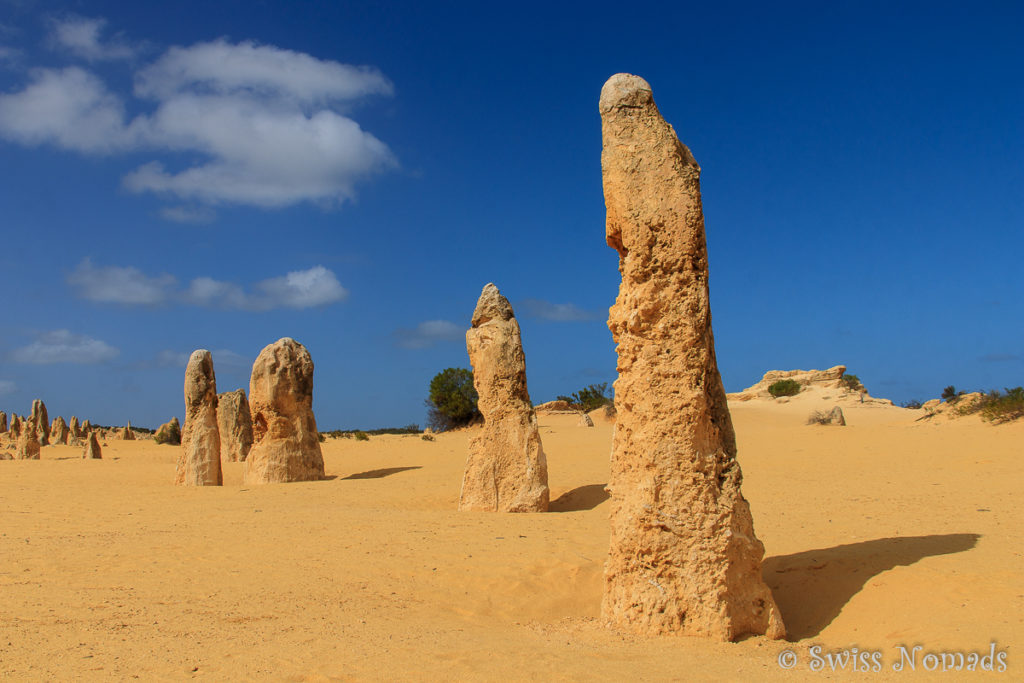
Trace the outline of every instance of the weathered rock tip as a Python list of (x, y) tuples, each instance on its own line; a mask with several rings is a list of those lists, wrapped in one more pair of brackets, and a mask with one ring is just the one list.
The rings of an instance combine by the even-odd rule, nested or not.
[(653, 96), (651, 87), (645, 79), (631, 74), (623, 73), (618, 73), (609, 78), (602, 88), (599, 103), (600, 111), (608, 111), (618, 106), (642, 106), (653, 102)]

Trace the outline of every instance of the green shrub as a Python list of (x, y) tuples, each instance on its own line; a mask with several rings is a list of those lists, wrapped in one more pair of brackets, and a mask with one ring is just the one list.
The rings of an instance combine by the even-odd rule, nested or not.
[(851, 391), (859, 391), (864, 388), (858, 377), (852, 374), (844, 374), (840, 380), (843, 387)]
[(1010, 421), (1024, 417), (1024, 387), (1006, 388), (1004, 393), (994, 391), (990, 392), (979, 401), (981, 417), (987, 421), (998, 423)]
[(790, 379), (784, 379), (775, 382), (768, 387), (768, 391), (773, 397), (792, 396), (800, 392), (801, 386), (797, 381)]
[(612, 403), (612, 399), (606, 395), (608, 382), (597, 384), (592, 384), (568, 396), (561, 395), (556, 397), (556, 400), (565, 401), (571, 405), (574, 409), (584, 412), (589, 412), (595, 409)]
[(365, 432), (361, 431), (357, 431), (351, 434), (356, 441), (369, 441), (369, 435)]
[(908, 409), (922, 409), (922, 402), (916, 399), (912, 399), (901, 403), (901, 407)]
[(432, 379), (429, 386), (429, 395), (425, 402), (428, 409), (428, 425), (436, 431), (443, 431), (470, 423), (480, 415), (477, 405), (478, 396), (473, 384), (473, 371), (462, 368), (447, 368)]
[(949, 403), (955, 403), (965, 392), (962, 390), (958, 392), (953, 385), (945, 387), (941, 395), (941, 399)]

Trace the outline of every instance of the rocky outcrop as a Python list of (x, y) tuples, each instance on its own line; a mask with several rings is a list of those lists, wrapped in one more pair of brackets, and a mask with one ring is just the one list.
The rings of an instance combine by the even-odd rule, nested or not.
[(534, 407), (537, 414), (552, 413), (558, 414), (561, 413), (573, 413), (577, 411), (568, 401), (562, 400), (555, 400), (540, 404)]
[(607, 217), (607, 244), (617, 250), (622, 283), (607, 323), (617, 344), (619, 378), (614, 384), (617, 413), (609, 478), (611, 535), (602, 606), (603, 617), (613, 626), (647, 634), (676, 633), (732, 640), (747, 634), (786, 635), (780, 613), (760, 573), (764, 549), (754, 532), (750, 507), (742, 494), (735, 436), (715, 355), (709, 300), (707, 255), (697, 162), (660, 115), (646, 80), (620, 73), (604, 84), (600, 100), (603, 139), (602, 170)]
[(245, 461), (253, 443), (253, 434), (252, 421), (248, 402), (243, 388), (232, 392), (226, 392), (218, 395), (218, 419), (221, 442), (221, 457), (223, 462)]
[(62, 416), (57, 416), (52, 423), (50, 430), (50, 437), (51, 443), (66, 445), (68, 442), (70, 435), (70, 430), (68, 426), (65, 422)]
[(847, 368), (841, 364), (825, 370), (812, 370), (768, 371), (759, 382), (740, 392), (732, 393), (728, 395), (729, 400), (746, 401), (758, 398), (773, 398), (767, 388), (774, 383), (784, 379), (790, 379), (797, 382), (803, 387), (842, 388), (842, 383), (841, 379)]
[(511, 306), (495, 285), (487, 284), (481, 293), (466, 338), (483, 426), (479, 434), (471, 438), (458, 509), (509, 512), (544, 512), (548, 510), (549, 496), (546, 456), (543, 451), (535, 412), (529, 399), (520, 330)]
[(85, 435), (92, 431), (93, 427), (90, 420), (86, 419), (86, 420), (82, 422), (81, 429), (83, 435)]
[(22, 427), (22, 419), (16, 414), (12, 414), (10, 418), (10, 423), (8, 433), (11, 438), (16, 439), (20, 434)]
[(186, 413), (184, 430), (181, 445), (182, 450), (176, 467), (175, 484), (190, 486), (222, 486), (222, 474), (220, 458), (220, 443), (216, 413), (217, 407), (216, 384), (212, 356), (208, 350), (196, 350), (191, 355), (186, 368), (184, 386), (184, 393)]
[(585, 427), (594, 427), (594, 423), (592, 419), (589, 414), (581, 412), (578, 424)]
[(17, 441), (16, 454), (18, 459), (40, 459), (40, 455), (41, 445), (39, 441), (37, 433), (32, 424), (28, 423), (22, 428)]
[(245, 461), (244, 482), (248, 484), (307, 481), (323, 479), (325, 475), (324, 466), (312, 404), (314, 366), (310, 354), (304, 346), (291, 338), (283, 338), (264, 348), (254, 363), (250, 381), (249, 404), (253, 427), (253, 445)]
[(102, 459), (102, 450), (95, 431), (91, 431), (88, 435), (85, 441), (85, 447), (83, 453), (83, 459)]
[(29, 420), (35, 430), (40, 446), (45, 446), (49, 444), (49, 431), (50, 425), (46, 407), (42, 400), (36, 398), (32, 404)]
[(126, 426), (119, 431), (119, 435), (120, 439), (125, 440), (136, 440), (136, 437), (129, 422)]
[(70, 419), (68, 424), (70, 436), (72, 438), (81, 438), (82, 434), (81, 426), (77, 417), (73, 415)]
[(158, 444), (175, 445), (180, 445), (182, 437), (181, 432), (180, 423), (175, 415), (169, 422), (162, 424), (154, 434), (153, 441)]
[(0, 432), (8, 432), (8, 417), (6, 413), (0, 410)]

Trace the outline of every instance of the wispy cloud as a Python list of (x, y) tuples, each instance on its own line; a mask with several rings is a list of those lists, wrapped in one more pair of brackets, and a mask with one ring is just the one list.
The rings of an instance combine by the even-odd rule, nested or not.
[(8, 395), (13, 393), (17, 391), (17, 386), (15, 382), (10, 380), (0, 380), (0, 395)]
[[(220, 40), (183, 47), (171, 47), (159, 59), (135, 73), (133, 109), (152, 103), (152, 111), (127, 120), (126, 98), (111, 91), (98, 76), (78, 66), (30, 70), (29, 82), (21, 91), (0, 95), (0, 136), (24, 145), (46, 144), (86, 154), (155, 151), (198, 154), (202, 161), (182, 168), (170, 168), (156, 157), (123, 177), (124, 186), (134, 192), (154, 192), (201, 204), (236, 203), (273, 209), (307, 201), (331, 206), (353, 198), (355, 181), (398, 165), (390, 149), (351, 118), (346, 111), (357, 100), (393, 93), (391, 82), (374, 68), (351, 66), (268, 45)], [(55, 24), (54, 40), (86, 59), (112, 58), (129, 50), (125, 44), (99, 41), (104, 25), (101, 19), (74, 19)], [(163, 214), (172, 221), (197, 216), (178, 207)]]
[(96, 266), (87, 257), (68, 275), (67, 280), (79, 297), (99, 303), (116, 303), (130, 305), (150, 305), (178, 303), (212, 308), (263, 311), (282, 308), (301, 309), (324, 306), (344, 300), (348, 297), (348, 291), (341, 285), (333, 271), (318, 265), (305, 270), (295, 271), (258, 282), (248, 291), (240, 284), (203, 277), (193, 279), (186, 289), (180, 289), (176, 278), (167, 274), (148, 276), (137, 268), (130, 266)]
[(551, 321), (562, 322), (574, 322), (595, 320), (601, 318), (597, 313), (582, 309), (571, 303), (554, 303), (539, 299), (529, 298), (520, 301), (517, 306), (517, 310), (522, 310), (525, 316), (538, 318)]
[(166, 220), (179, 223), (194, 224), (207, 224), (212, 222), (216, 217), (216, 212), (210, 208), (205, 206), (196, 207), (192, 206), (174, 206), (160, 208), (160, 216)]
[(107, 20), (100, 18), (89, 18), (78, 16), (68, 16), (63, 18), (51, 20), (50, 41), (53, 47), (65, 50), (76, 56), (89, 61), (101, 61), (129, 59), (135, 56), (137, 49), (126, 42), (120, 35), (105, 41), (100, 38), (107, 24)]
[(443, 320), (431, 320), (420, 323), (413, 329), (401, 328), (394, 332), (397, 345), (404, 348), (415, 349), (425, 348), (441, 343), (465, 340), (466, 329), (452, 322)]
[(128, 304), (159, 304), (167, 300), (172, 290), (177, 284), (176, 278), (167, 274), (148, 276), (135, 267), (103, 266), (94, 266), (90, 258), (85, 258), (67, 278), (67, 282), (75, 289), (78, 296), (91, 301)]
[(979, 360), (983, 362), (1011, 362), (1024, 360), (1024, 355), (1009, 353), (989, 353), (979, 357)]
[(40, 334), (33, 342), (12, 352), (11, 357), (14, 362), (29, 364), (54, 364), (58, 363), (95, 364), (110, 361), (119, 355), (119, 350), (103, 341), (83, 335), (73, 333), (66, 329), (62, 329)]

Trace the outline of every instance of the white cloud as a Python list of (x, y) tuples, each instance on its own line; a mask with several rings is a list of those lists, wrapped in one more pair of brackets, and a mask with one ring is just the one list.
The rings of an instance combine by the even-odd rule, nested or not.
[(216, 217), (216, 213), (208, 207), (184, 206), (175, 206), (171, 207), (163, 207), (160, 211), (160, 216), (166, 220), (179, 223), (204, 224), (212, 222)]
[(52, 144), (67, 149), (85, 153), (105, 154), (131, 147), (137, 139), (134, 127), (124, 125), (124, 106), (96, 76), (78, 67), (70, 67), (62, 69), (35, 69), (31, 71), (31, 83), (19, 93), (0, 95), (0, 136), (25, 145)]
[(30, 364), (52, 364), (59, 363), (96, 364), (111, 360), (119, 355), (119, 350), (102, 341), (61, 329), (39, 335), (35, 341), (28, 345), (14, 350), (11, 355), (14, 362)]
[(523, 309), (525, 315), (558, 322), (572, 322), (594, 320), (599, 317), (596, 313), (582, 309), (570, 303), (558, 304), (538, 299), (529, 298), (519, 302), (519, 307)]
[(286, 276), (269, 279), (257, 284), (257, 288), (262, 292), (262, 299), (271, 307), (285, 307), (298, 309), (325, 305), (347, 298), (348, 292), (339, 282), (333, 272), (321, 266), (316, 266), (307, 270), (290, 272)]
[(65, 18), (51, 22), (51, 41), (56, 47), (64, 49), (81, 58), (91, 61), (130, 59), (135, 55), (136, 50), (118, 37), (104, 43), (100, 37), (107, 23), (106, 19), (70, 16)]
[(232, 44), (222, 38), (208, 43), (201, 43), (188, 47), (171, 47), (155, 63), (136, 74), (135, 87), (137, 95), (166, 101), (181, 93), (248, 94), (264, 99), (271, 98), (309, 104), (340, 100), (352, 100), (369, 95), (393, 93), (393, 85), (377, 70), (370, 67), (357, 67), (314, 58), (310, 55), (248, 41)]
[(17, 391), (17, 386), (15, 382), (10, 380), (0, 380), (0, 395), (8, 395), (13, 393)]
[(163, 274), (153, 277), (147, 276), (135, 267), (94, 266), (89, 258), (85, 258), (67, 278), (67, 282), (77, 289), (78, 296), (91, 301), (130, 304), (158, 304), (164, 302), (177, 283), (176, 279), (171, 275)]
[(416, 349), (429, 347), (439, 343), (465, 340), (466, 329), (452, 322), (443, 320), (431, 320), (419, 323), (414, 329), (397, 329), (394, 334), (398, 345), (405, 348)]
[[(389, 148), (339, 109), (369, 95), (391, 95), (393, 86), (378, 70), (316, 59), (310, 55), (247, 42), (235, 44), (222, 40), (174, 48), (135, 75), (135, 97), (156, 103), (153, 110), (126, 121), (124, 99), (110, 92), (98, 77), (78, 67), (32, 70), (29, 83), (22, 91), (0, 95), (0, 135), (24, 145), (50, 144), (90, 155), (120, 151), (167, 151), (198, 155), (198, 164), (183, 168), (169, 168), (159, 158), (147, 162), (123, 177), (124, 187), (135, 192), (153, 192), (203, 204), (232, 203), (274, 208), (307, 201), (322, 204), (339, 204), (353, 197), (355, 181), (398, 165)], [(92, 45), (102, 26), (88, 22), (75, 24), (78, 46)], [(175, 221), (190, 215), (177, 208), (163, 215)]]
[(211, 308), (262, 311), (284, 308), (301, 309), (328, 305), (346, 299), (349, 293), (339, 282), (334, 272), (320, 265), (257, 282), (249, 293), (242, 285), (203, 276), (193, 279), (185, 289), (178, 289), (176, 278), (170, 275), (147, 276), (135, 267), (105, 266), (94, 266), (90, 259), (84, 259), (67, 278), (68, 283), (77, 290), (77, 296), (96, 302), (141, 305), (153, 305), (167, 303), (182, 303)]

